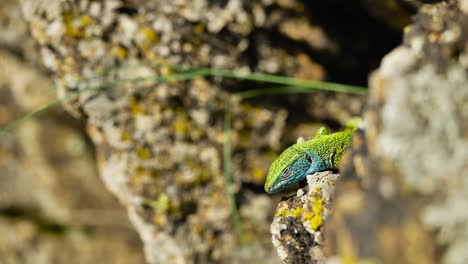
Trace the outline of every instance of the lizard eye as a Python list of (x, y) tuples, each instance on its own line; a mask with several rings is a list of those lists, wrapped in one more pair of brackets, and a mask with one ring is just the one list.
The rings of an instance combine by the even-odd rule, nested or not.
[(312, 163), (312, 157), (311, 159), (310, 155), (306, 154), (306, 158), (309, 163)]

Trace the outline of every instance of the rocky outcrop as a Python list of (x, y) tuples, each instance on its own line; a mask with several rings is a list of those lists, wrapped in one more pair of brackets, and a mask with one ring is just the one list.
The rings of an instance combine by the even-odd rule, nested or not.
[[(421, 6), (413, 24), (405, 29), (404, 43), (386, 56), (380, 67), (370, 78), (370, 91), (365, 119), (365, 133), (358, 133), (353, 137), (351, 149), (343, 161), (333, 200), (327, 205), (331, 212), (320, 230), (321, 243), (317, 242), (314, 232), (306, 229), (303, 210), (311, 206), (297, 201), (308, 201), (317, 196), (303, 190), (281, 202), (272, 229), (273, 238), (284, 263), (466, 263), (468, 256), (466, 249), (467, 242), (468, 216), (465, 209), (468, 205), (468, 138), (467, 133), (468, 115), (466, 110), (468, 105), (468, 45), (468, 2), (460, 0)], [(318, 249), (319, 254), (313, 253)]]
[[(257, 98), (251, 101), (231, 100), (232, 130), (231, 135), (233, 183), (227, 183), (223, 174), (223, 146), (226, 135), (223, 126), (226, 103), (232, 93), (250, 89), (256, 85), (249, 82), (235, 82), (218, 78), (201, 78), (180, 82), (154, 82), (155, 78), (169, 76), (181, 66), (215, 67), (243, 71), (255, 71), (321, 80), (330, 77), (334, 79), (359, 82), (392, 42), (380, 41), (378, 45), (362, 45), (368, 35), (386, 35), (376, 22), (366, 20), (360, 5), (352, 3), (356, 24), (347, 27), (359, 27), (358, 32), (371, 32), (363, 35), (347, 29), (343, 37), (337, 36), (336, 21), (346, 21), (347, 17), (318, 14), (336, 1), (323, 1), (315, 6), (309, 1), (204, 1), (151, 1), (135, 0), (131, 1), (109, 0), (104, 1), (22, 0), (22, 8), (33, 36), (39, 44), (43, 62), (53, 73), (60, 97), (67, 100), (64, 104), (69, 112), (84, 119), (96, 149), (100, 175), (106, 186), (125, 207), (144, 244), (146, 260), (150, 263), (204, 263), (279, 262), (269, 238), (269, 226), (277, 199), (266, 196), (261, 188), (269, 165), (279, 150), (298, 136), (312, 136), (319, 124), (313, 120), (327, 121), (335, 126), (360, 113), (363, 106), (363, 97), (325, 93), (301, 96)], [(305, 202), (299, 221), (308, 235), (303, 237), (315, 247), (313, 253), (303, 251), (304, 260), (312, 258), (321, 259), (322, 235), (322, 222), (328, 215), (330, 202), (321, 198), (323, 194), (312, 188), (309, 195), (316, 195), (316, 201)], [(231, 216), (234, 212), (225, 190), (231, 190), (239, 209), (243, 232), (236, 231)], [(287, 211), (278, 216), (279, 225), (292, 219)], [(88, 87), (105, 83), (107, 89), (93, 90)], [(282, 203), (281, 208), (288, 210), (298, 205)], [(301, 238), (291, 252), (297, 252), (302, 246)], [(326, 32), (324, 24), (334, 24), (335, 28)], [(276, 241), (287, 241), (280, 231)], [(387, 8), (385, 12), (398, 12), (399, 8)]]
[(10, 133), (3, 133), (4, 125), (15, 121), (23, 114), (38, 109), (56, 98), (53, 82), (45, 68), (40, 66), (40, 55), (28, 31), (28, 26), (22, 17), (19, 2), (14, 0), (4, 0), (0, 6), (0, 123), (2, 130), (0, 138), (0, 263), (10, 264), (83, 263), (144, 263), (143, 253), (138, 235), (128, 220), (125, 211), (108, 192), (98, 177), (92, 147), (82, 130), (82, 125), (62, 110), (55, 108), (49, 109), (44, 116), (29, 119)]
[(326, 260), (324, 250), (324, 230), (323, 225), (327, 220), (330, 214), (333, 203), (331, 198), (333, 197), (336, 183), (339, 178), (339, 174), (328, 171), (316, 173), (307, 177), (308, 185), (304, 188), (299, 189), (296, 194), (290, 196), (283, 199), (279, 204), (271, 227), (272, 239), (274, 245), (284, 263), (322, 263)]

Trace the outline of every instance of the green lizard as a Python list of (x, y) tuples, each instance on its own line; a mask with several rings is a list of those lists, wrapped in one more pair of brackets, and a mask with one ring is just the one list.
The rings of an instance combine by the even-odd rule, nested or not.
[(347, 129), (343, 131), (329, 134), (327, 127), (321, 127), (318, 131), (315, 137), (307, 141), (294, 144), (281, 153), (279, 157), (271, 164), (265, 184), (265, 191), (271, 194), (281, 191), (296, 183), (298, 183), (306, 178), (307, 175), (312, 174), (316, 172), (328, 170), (338, 169), (343, 153), (350, 144), (351, 138), (353, 134), (360, 124), (360, 119), (352, 119), (346, 125)]

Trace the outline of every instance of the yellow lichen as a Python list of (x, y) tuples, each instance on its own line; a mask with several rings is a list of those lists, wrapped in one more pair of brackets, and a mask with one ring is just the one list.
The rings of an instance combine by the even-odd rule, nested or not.
[(140, 104), (136, 98), (134, 97), (130, 97), (129, 108), (130, 106), (130, 112), (134, 115), (138, 115), (143, 113), (143, 110)]
[(201, 172), (202, 173), (198, 173), (198, 175), (195, 179), (193, 183), (193, 185), (197, 186), (207, 183), (210, 179), (209, 175), (205, 173)]
[(305, 213), (304, 213), (301, 219), (304, 222), (310, 221), (315, 215), (313, 212), (307, 212)]
[(200, 34), (204, 32), (205, 30), (205, 25), (204, 25), (200, 23), (199, 23), (194, 26), (194, 30), (195, 32)]
[(164, 76), (170, 75), (174, 73), (174, 69), (168, 65), (164, 65), (166, 66), (162, 66), (160, 70), (161, 75)]
[(156, 31), (155, 31), (150, 27), (145, 27), (140, 30), (140, 35), (141, 33), (142, 37), (141, 41), (139, 41), (140, 46), (145, 49), (149, 48), (154, 45), (158, 43), (159, 43), (159, 37)]
[(325, 202), (322, 198), (314, 197), (309, 198), (311, 199), (312, 203), (316, 204), (314, 203), (324, 204)]
[(199, 225), (195, 226), (195, 229), (194, 229), (196, 233), (201, 234), (205, 232), (205, 228), (203, 226)]
[(325, 202), (322, 198), (315, 198), (317, 199), (313, 199), (312, 211), (316, 214), (318, 215), (322, 213), (324, 209), (323, 206)]
[(76, 38), (83, 38), (87, 36), (85, 30), (85, 29), (92, 21), (91, 17), (87, 15), (80, 16), (77, 20), (71, 12), (66, 12), (62, 14), (62, 19), (64, 23), (65, 27), (65, 36)]
[(130, 133), (126, 131), (125, 131), (121, 133), (120, 139), (123, 141), (130, 141), (131, 139)]
[(319, 214), (323, 212), (323, 206), (319, 204), (315, 204), (312, 206), (312, 210), (315, 214)]
[(302, 213), (302, 217), (301, 219), (303, 223), (308, 223), (311, 229), (316, 230), (318, 230), (321, 226), (322, 225), (324, 220), (321, 214), (322, 214), (324, 210), (324, 206), (323, 206), (325, 202), (322, 198), (313, 197), (311, 198), (312, 206), (311, 211), (306, 212)]
[(286, 209), (288, 208), (283, 208), (278, 211), (275, 215), (275, 216), (280, 217), (278, 216), (285, 217), (289, 217), (298, 218), (303, 214), (304, 210), (305, 209), (301, 207), (297, 207), (292, 210)]
[(156, 178), (158, 178), (161, 174), (162, 173), (158, 170), (154, 169), (150, 172), (151, 177)]
[(151, 154), (150, 150), (144, 147), (137, 149), (136, 153), (139, 159), (143, 160), (147, 160), (151, 158)]
[(113, 47), (110, 52), (112, 57), (122, 59), (126, 58), (128, 54), (127, 49), (123, 47), (119, 46), (115, 47)]
[(80, 24), (80, 26), (84, 27), (88, 26), (91, 22), (91, 17), (87, 15), (84, 15), (79, 18)]
[(283, 208), (279, 210), (275, 215), (277, 217), (287, 217), (289, 213), (289, 210), (287, 208)]
[(156, 213), (153, 218), (153, 220), (156, 225), (163, 226), (167, 224), (167, 219), (166, 215), (158, 213)]
[(316, 215), (311, 219), (309, 221), (310, 227), (314, 230), (318, 230), (323, 223), (323, 219), (320, 215)]
[(188, 120), (185, 113), (181, 111), (179, 111), (178, 113), (177, 111), (176, 117), (172, 125), (173, 128), (176, 133), (183, 134), (187, 134), (188, 130), (189, 132)]
[(142, 167), (138, 166), (140, 167), (136, 167), (135, 170), (135, 174), (140, 175), (141, 175), (145, 173), (146, 173), (146, 169)]
[(188, 127), (186, 123), (182, 121), (177, 121), (173, 123), (173, 127), (176, 132), (180, 133), (184, 133), (188, 131)]
[(266, 174), (265, 170), (262, 167), (256, 166), (252, 168), (252, 173), (251, 171), (253, 178), (254, 182), (259, 182), (259, 183), (264, 181)]
[(161, 193), (156, 200), (148, 202), (148, 205), (153, 208), (156, 212), (157, 213), (165, 214), (170, 208), (170, 202), (169, 198), (165, 193)]
[(291, 213), (291, 216), (295, 218), (297, 218), (304, 212), (304, 208), (300, 207), (297, 207), (293, 209)]

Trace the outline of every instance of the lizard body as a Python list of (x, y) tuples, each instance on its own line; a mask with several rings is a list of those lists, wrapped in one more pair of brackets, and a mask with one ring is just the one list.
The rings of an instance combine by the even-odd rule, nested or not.
[(269, 193), (275, 193), (283, 190), (294, 184), (299, 182), (305, 179), (307, 175), (321, 171), (338, 169), (343, 153), (350, 144), (351, 138), (358, 125), (355, 123), (350, 122), (348, 128), (343, 131), (329, 134), (326, 127), (320, 128), (315, 137), (307, 141), (294, 144), (281, 153), (279, 157), (271, 164), (265, 184), (265, 191)]

